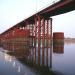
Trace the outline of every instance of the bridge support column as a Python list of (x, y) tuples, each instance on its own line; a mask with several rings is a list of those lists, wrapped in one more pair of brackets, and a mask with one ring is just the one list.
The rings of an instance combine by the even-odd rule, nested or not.
[(35, 35), (34, 40), (34, 62), (36, 65), (36, 51), (37, 39), (37, 17), (35, 17), (34, 20), (35, 21), (34, 26), (35, 24), (34, 29), (34, 37)]
[[(52, 19), (51, 18), (48, 18), (38, 15), (35, 17), (35, 43), (34, 46), (35, 46), (35, 50), (34, 50), (34, 53), (35, 55), (34, 55), (34, 61), (37, 62), (40, 65), (41, 62), (39, 61), (42, 60), (42, 65), (44, 65), (45, 58), (44, 57), (45, 57), (45, 47), (52, 47), (50, 45), (51, 42), (50, 42), (52, 38)], [(46, 63), (48, 64), (48, 48), (46, 52), (46, 54), (47, 56), (46, 56)], [(37, 53), (36, 53), (36, 48), (37, 48)], [(37, 54), (37, 57), (36, 57), (36, 54)], [(42, 56), (42, 59), (41, 59), (41, 56)], [(42, 46), (42, 47), (41, 47)], [(41, 51), (42, 50), (42, 51)], [(42, 53), (41, 52), (42, 52)], [(36, 61), (37, 60), (37, 61)]]
[(38, 27), (37, 25), (38, 29), (38, 32), (37, 30), (38, 36), (37, 35), (38, 40), (38, 65), (40, 65), (40, 53), (41, 41), (41, 17), (39, 16), (37, 16), (38, 20)]
[(45, 19), (43, 17), (42, 22), (42, 65), (44, 65), (44, 51), (45, 47), (44, 49), (45, 45)]

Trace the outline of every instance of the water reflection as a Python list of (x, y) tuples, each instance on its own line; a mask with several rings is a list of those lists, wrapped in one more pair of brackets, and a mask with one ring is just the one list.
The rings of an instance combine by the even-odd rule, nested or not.
[(53, 44), (53, 53), (62, 54), (64, 53), (64, 41), (56, 40), (58, 41), (54, 41)]
[[(30, 47), (28, 43), (28, 41), (18, 41), (21, 39), (19, 38), (14, 40), (12, 42), (12, 39), (10, 43), (10, 41), (4, 44), (4, 49), (8, 50), (7, 53), (6, 55), (5, 53), (5, 60), (8, 61), (12, 62), (11, 57), (12, 59), (11, 55), (12, 56), (18, 59), (24, 58), (26, 60), (35, 63), (33, 64), (37, 64), (43, 66), (47, 66), (51, 68), (52, 68), (52, 45), (50, 40), (45, 40), (43, 43), (41, 40), (40, 44), (38, 41), (36, 45), (34, 43), (34, 47)], [(13, 65), (11, 66), (16, 67), (16, 63), (17, 62), (13, 61)], [(19, 66), (17, 71), (20, 72), (21, 69), (20, 68)], [(9, 53), (11, 56), (8, 56)]]
[(11, 56), (10, 56), (7, 54), (5, 54), (5, 60), (11, 62)]
[(11, 56), (10, 55), (3, 52), (0, 52), (0, 68), (1, 66), (0, 71), (0, 75), (11, 75), (9, 74), (14, 75), (27, 75), (25, 74), (30, 75), (37, 75), (35, 71), (34, 71), (30, 68), (20, 63), (15, 57)]
[[(42, 65), (43, 66), (47, 66), (51, 68), (52, 66), (52, 43), (51, 45), (50, 41), (48, 41), (50, 42), (46, 41), (45, 45), (43, 45), (37, 46), (36, 44), (36, 47), (34, 43), (34, 47), (28, 47), (30, 46), (26, 44), (28, 43), (26, 42), (21, 41), (23, 42), (16, 41), (18, 42), (12, 42), (11, 44), (7, 44), (5, 45), (5, 49), (9, 51), (6, 52), (9, 53), (7, 54), (5, 54), (5, 60), (7, 60), (11, 61), (11, 56), (9, 56), (7, 55), (9, 54), (13, 56), (18, 59), (24, 58), (26, 60), (34, 63), (35, 64)], [(15, 67), (16, 63), (14, 61), (13, 63), (13, 67)], [(20, 71), (20, 67), (19, 66), (17, 71), (19, 72)], [(38, 42), (37, 44), (39, 45)], [(41, 44), (43, 44), (42, 42)]]
[[(47, 44), (38, 46), (37, 44), (36, 47), (34, 43), (34, 47), (28, 47), (30, 46), (25, 44), (27, 43), (21, 42), (11, 44), (11, 46), (9, 45), (8, 44), (6, 48), (9, 50), (5, 52), (9, 53), (7, 54), (5, 54), (4, 53), (4, 58), (6, 62), (7, 63), (11, 64), (11, 65), (14, 69), (15, 71), (21, 75), (28, 74), (32, 74), (27, 72), (29, 71), (25, 72), (24, 69), (24, 67), (19, 63), (18, 62), (20, 61), (19, 58), (27, 59), (25, 60), (35, 63), (33, 64), (37, 64), (41, 66), (46, 66), (55, 71), (57, 71), (63, 73), (65, 75), (75, 75), (75, 62), (74, 58), (75, 54), (75, 49), (74, 51), (75, 47), (75, 43), (68, 44), (63, 41), (59, 40), (60, 41), (55, 42), (57, 41), (53, 42), (53, 46), (52, 44), (49, 44), (47, 43), (48, 41), (46, 42)], [(18, 61), (15, 61), (16, 58)], [(8, 55), (8, 54), (10, 54), (10, 55)], [(38, 42), (37, 43), (38, 45)], [(11, 55), (13, 55), (11, 56), (10, 56)]]
[(10, 44), (6, 44), (4, 48), (4, 49), (8, 50), (8, 53), (16, 57), (17, 58), (24, 58), (28, 56), (29, 54), (29, 46), (26, 45), (26, 42), (14, 42), (13, 44), (13, 42)]
[[(43, 42), (41, 44), (40, 43), (38, 44), (38, 41), (37, 44), (38, 44), (38, 46), (37, 45), (32, 48), (31, 48), (31, 59), (33, 63), (40, 65), (40, 66), (47, 66), (51, 68), (52, 67), (52, 45), (51, 44), (48, 44), (48, 45), (45, 44), (45, 45), (42, 45), (43, 44)], [(49, 41), (50, 42), (50, 41)], [(47, 43), (47, 42), (46, 43)], [(40, 45), (39, 44), (40, 44)]]
[(18, 68), (17, 72), (20, 72), (21, 70), (20, 66), (18, 66)]
[(16, 64), (14, 60), (13, 65), (14, 68)]
[[(52, 62), (52, 68), (54, 70), (62, 73), (63, 75), (75, 75), (75, 58), (74, 57), (75, 57), (75, 43), (74, 42), (72, 43), (72, 41), (69, 42), (70, 41), (66, 42), (66, 41), (64, 41), (64, 44), (61, 44), (63, 48), (62, 49), (60, 49), (60, 51), (55, 49), (53, 47), (54, 51), (53, 51), (54, 53), (53, 53), (53, 58), (52, 61), (54, 61)], [(57, 55), (55, 55), (55, 52)], [(59, 46), (61, 46), (59, 45)], [(62, 51), (60, 52), (60, 51)], [(71, 43), (70, 42), (71, 42)], [(56, 45), (57, 46), (57, 45)], [(59, 48), (59, 47), (58, 47)], [(62, 49), (63, 49), (63, 50)], [(62, 55), (63, 54), (63, 55)]]

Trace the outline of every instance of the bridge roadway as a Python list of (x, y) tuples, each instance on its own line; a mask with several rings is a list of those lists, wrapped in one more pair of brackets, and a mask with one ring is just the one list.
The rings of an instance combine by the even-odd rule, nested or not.
[[(27, 21), (31, 22), (30, 23), (34, 21), (35, 17), (37, 17), (37, 15), (40, 15), (44, 17), (51, 18), (49, 17), (53, 16), (65, 13), (75, 10), (75, 0), (60, 0), (59, 2), (55, 3), (52, 5), (44, 9), (39, 12), (36, 13), (26, 19), (25, 19), (22, 21), (18, 23), (9, 29), (4, 32), (5, 33), (10, 30), (20, 25), (24, 26), (25, 24), (26, 26), (25, 22)], [(2, 32), (2, 34), (3, 34), (3, 33)]]

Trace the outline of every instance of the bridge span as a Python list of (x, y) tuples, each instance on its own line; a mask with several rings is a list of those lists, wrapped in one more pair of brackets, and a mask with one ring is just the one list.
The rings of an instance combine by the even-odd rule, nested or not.
[[(9, 43), (15, 41), (16, 39), (21, 41), (25, 41), (28, 46), (29, 44), (32, 48), (32, 46), (37, 46), (38, 48), (38, 64), (40, 64), (40, 51), (39, 51), (41, 46), (41, 42), (40, 42), (42, 38), (43, 43), (42, 41), (42, 47), (45, 47), (45, 39), (47, 40), (47, 44), (51, 43), (49, 42), (52, 41), (52, 18), (50, 18), (50, 17), (61, 14), (69, 12), (73, 10), (75, 10), (75, 0), (60, 0), (59, 2), (55, 3), (52, 5), (36, 13), (24, 20), (19, 23), (18, 23), (12, 27), (1, 34), (0, 35), (0, 40), (3, 47), (6, 48), (10, 47), (9, 46), (7, 47), (7, 45), (11, 44)], [(36, 59), (36, 48), (34, 52), (35, 53), (34, 60)], [(38, 46), (37, 44), (38, 41)]]

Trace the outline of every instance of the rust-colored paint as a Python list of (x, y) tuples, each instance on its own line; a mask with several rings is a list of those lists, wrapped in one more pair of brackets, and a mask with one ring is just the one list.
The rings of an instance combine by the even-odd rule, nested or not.
[(53, 39), (64, 39), (64, 33), (62, 32), (54, 32), (53, 35)]

